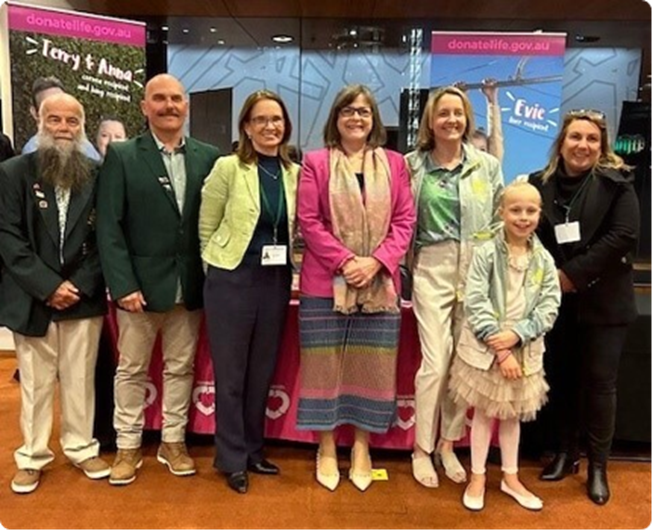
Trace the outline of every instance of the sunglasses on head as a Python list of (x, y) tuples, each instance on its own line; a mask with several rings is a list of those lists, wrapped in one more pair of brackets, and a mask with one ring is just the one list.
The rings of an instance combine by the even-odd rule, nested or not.
[(606, 116), (604, 112), (594, 109), (575, 109), (567, 112), (565, 116), (574, 117), (585, 117), (603, 120), (605, 120)]

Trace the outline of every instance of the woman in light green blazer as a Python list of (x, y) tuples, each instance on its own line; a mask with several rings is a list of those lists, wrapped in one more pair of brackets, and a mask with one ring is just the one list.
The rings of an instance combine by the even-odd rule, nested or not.
[(290, 295), (292, 275), (291, 252), (295, 221), (295, 199), (299, 166), (290, 161), (287, 151), (287, 143), (291, 135), (291, 122), (285, 105), (279, 96), (267, 90), (252, 93), (246, 100), (239, 116), (239, 147), (236, 153), (218, 160), (204, 185), (199, 218), (199, 231), (202, 257), (208, 269), (204, 290), (206, 318), (215, 378), (216, 456), (214, 466), (226, 475), (228, 486), (240, 493), (247, 493), (249, 472), (264, 474), (279, 474), (279, 469), (263, 457), (263, 443), (266, 402), (281, 340)]

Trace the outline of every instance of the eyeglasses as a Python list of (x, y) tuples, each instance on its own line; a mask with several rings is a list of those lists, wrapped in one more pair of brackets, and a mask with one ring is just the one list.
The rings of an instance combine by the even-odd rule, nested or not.
[(340, 115), (347, 118), (352, 117), (357, 114), (362, 118), (368, 118), (372, 116), (372, 110), (367, 107), (354, 107), (348, 106), (340, 109)]
[(276, 127), (281, 127), (284, 123), (284, 118), (281, 116), (266, 117), (262, 116), (258, 116), (250, 118), (249, 122), (258, 127), (265, 127), (269, 123)]
[(586, 117), (596, 119), (605, 120), (606, 116), (604, 112), (594, 109), (575, 109), (567, 112), (565, 116), (574, 117)]

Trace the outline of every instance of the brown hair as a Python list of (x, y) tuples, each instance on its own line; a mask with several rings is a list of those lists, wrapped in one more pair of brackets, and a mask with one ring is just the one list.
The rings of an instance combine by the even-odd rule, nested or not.
[(543, 172), (541, 178), (545, 183), (556, 171), (560, 162), (560, 154), (562, 146), (566, 137), (569, 126), (575, 121), (580, 120), (585, 120), (597, 126), (600, 130), (601, 142), (601, 153), (594, 167), (614, 169), (630, 169), (630, 167), (624, 163), (623, 159), (614, 153), (610, 145), (607, 128), (607, 124), (604, 114), (597, 111), (589, 110), (582, 110), (578, 111), (569, 111), (564, 117), (562, 126), (551, 148), (550, 157), (548, 163)]
[(265, 100), (270, 100), (278, 103), (282, 111), (284, 122), (284, 131), (281, 143), (279, 147), (279, 157), (284, 167), (288, 168), (293, 164), (288, 154), (288, 142), (292, 133), (292, 125), (288, 111), (281, 97), (271, 91), (263, 89), (255, 92), (249, 95), (245, 101), (241, 109), (238, 120), (239, 140), (238, 147), (236, 153), (239, 159), (243, 162), (249, 164), (257, 161), (257, 155), (252, 142), (245, 130), (245, 125), (250, 120), (253, 107), (259, 102)]
[(323, 136), (325, 146), (332, 148), (341, 146), (341, 136), (337, 127), (337, 123), (339, 116), (341, 110), (349, 105), (360, 95), (364, 96), (367, 100), (372, 112), (372, 128), (367, 139), (367, 145), (373, 148), (376, 148), (384, 145), (387, 139), (385, 128), (382, 122), (376, 101), (370, 89), (366, 85), (357, 84), (347, 86), (341, 89), (335, 98), (328, 117), (324, 127)]
[(57, 77), (53, 76), (49, 76), (47, 77), (39, 77), (35, 79), (32, 85), (31, 98), (32, 96), (32, 104), (37, 112), (39, 106), (37, 100), (37, 95), (42, 92), (49, 89), (54, 88), (59, 88), (62, 92), (66, 92), (63, 84)]
[(434, 112), (440, 99), (447, 94), (456, 96), (460, 98), (462, 102), (466, 121), (466, 126), (463, 135), (463, 142), (468, 142), (474, 129), (473, 109), (465, 92), (454, 86), (447, 86), (431, 91), (423, 112), (418, 133), (417, 144), (417, 149), (421, 151), (430, 151), (434, 149), (435, 145), (435, 138), (431, 126)]

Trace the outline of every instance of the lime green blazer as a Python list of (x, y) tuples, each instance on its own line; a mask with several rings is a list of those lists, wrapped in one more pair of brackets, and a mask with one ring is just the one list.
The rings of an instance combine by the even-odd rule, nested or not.
[[(240, 264), (252, 238), (261, 212), (258, 168), (256, 163), (245, 164), (234, 154), (218, 159), (203, 186), (199, 217), (199, 235), (202, 258), (205, 263), (221, 269), (233, 270)], [(296, 195), (299, 167), (296, 163), (289, 168), (282, 167), (282, 175), (287, 209), (288, 227), (291, 249), (295, 228), (296, 206)]]

